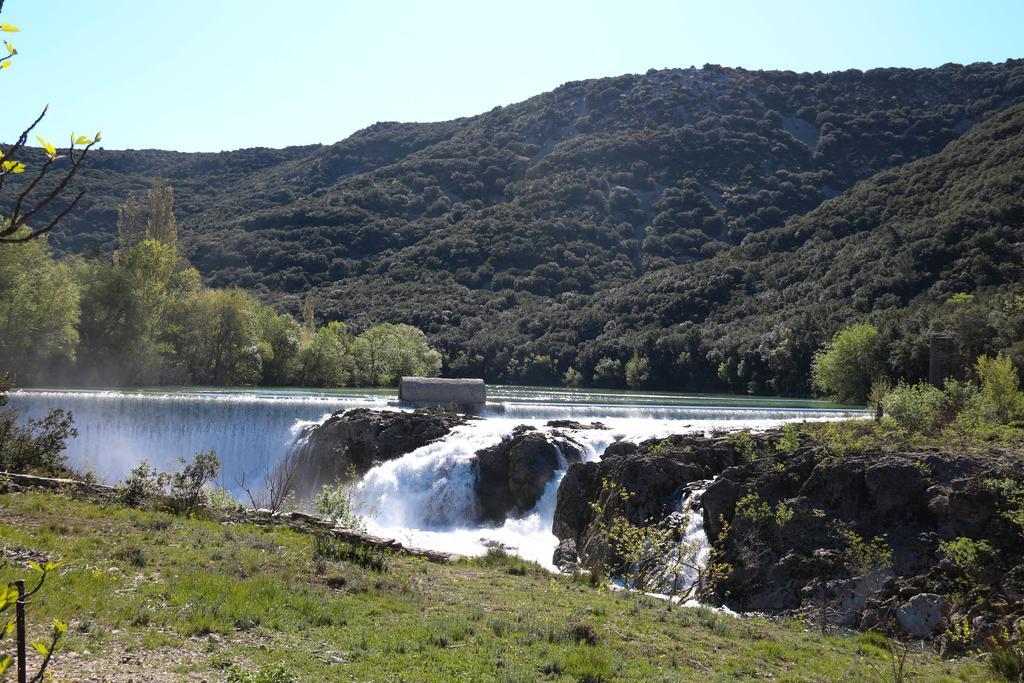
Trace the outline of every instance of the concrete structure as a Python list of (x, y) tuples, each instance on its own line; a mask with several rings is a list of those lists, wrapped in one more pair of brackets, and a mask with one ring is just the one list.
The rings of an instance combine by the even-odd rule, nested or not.
[(399, 401), (416, 406), (434, 406), (455, 408), (468, 412), (477, 413), (481, 411), (486, 401), (486, 389), (483, 379), (450, 379), (415, 377), (402, 377), (399, 389)]
[(958, 362), (956, 340), (952, 334), (947, 332), (935, 332), (930, 335), (929, 364), (929, 383), (938, 388), (943, 388), (945, 378), (957, 376)]

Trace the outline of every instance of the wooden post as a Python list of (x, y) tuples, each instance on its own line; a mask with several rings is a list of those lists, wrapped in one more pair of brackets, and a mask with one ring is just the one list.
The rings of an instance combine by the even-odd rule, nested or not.
[(25, 582), (18, 579), (15, 583), (19, 595), (16, 605), (17, 661), (17, 674), (19, 683), (27, 683), (26, 641), (27, 642), (24, 596), (25, 598)]

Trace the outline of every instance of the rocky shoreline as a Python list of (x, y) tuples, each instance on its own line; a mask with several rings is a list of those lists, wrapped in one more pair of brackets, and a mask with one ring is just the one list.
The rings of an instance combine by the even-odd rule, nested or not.
[[(568, 467), (558, 489), (552, 531), (560, 542), (553, 562), (566, 572), (602, 562), (615, 548), (595, 536), (593, 503), (600, 502), (609, 483), (631, 493), (621, 512), (634, 525), (657, 523), (678, 512), (680, 500), (699, 482), (710, 481), (700, 501), (712, 557), (701, 586), (701, 600), (736, 610), (802, 617), (824, 628), (842, 627), (916, 638), (935, 638), (946, 653), (956, 654), (1024, 624), (1024, 545), (1006, 488), (1020, 485), (1022, 454), (1005, 448), (961, 452), (952, 447), (843, 449), (789, 427), (760, 434), (677, 435), (635, 443), (619, 441), (608, 446), (598, 461), (584, 462), (582, 447), (572, 439), (573, 430), (600, 426), (560, 423), (543, 430), (520, 425), (500, 442), (477, 452), (476, 483), (480, 522), (497, 524), (530, 511), (558, 470)], [(318, 471), (341, 472), (354, 464), (361, 470), (443, 436), (464, 419), (435, 413), (382, 413), (351, 411), (331, 418), (310, 439), (304, 456), (311, 462), (343, 452), (330, 466), (320, 462)]]
[(624, 513), (636, 525), (670, 515), (688, 484), (713, 477), (700, 502), (713, 555), (701, 599), (736, 610), (802, 617), (822, 627), (842, 627), (914, 638), (936, 638), (943, 652), (957, 655), (1024, 624), (1024, 550), (1020, 527), (1002, 489), (1020, 484), (1023, 457), (1019, 452), (997, 448), (972, 454), (937, 448), (899, 450), (881, 449), (842, 452), (794, 431), (776, 430), (761, 434), (740, 433), (727, 436), (674, 436), (664, 440), (612, 444), (598, 462), (570, 466), (560, 486), (553, 530), (561, 541), (555, 562), (570, 567), (573, 561), (589, 562), (591, 549), (603, 547), (587, 536), (592, 514), (590, 507), (606, 479), (633, 491)]

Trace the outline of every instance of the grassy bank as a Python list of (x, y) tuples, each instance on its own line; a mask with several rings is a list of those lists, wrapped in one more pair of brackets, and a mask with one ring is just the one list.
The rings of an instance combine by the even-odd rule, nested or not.
[[(0, 495), (0, 543), (7, 558), (3, 581), (30, 574), (21, 563), (46, 558), (66, 562), (29, 609), (29, 621), (40, 635), (53, 617), (71, 622), (66, 641), (52, 668), (56, 680), (256, 680), (246, 675), (278, 663), (297, 680), (418, 681), (625, 681), (730, 680), (771, 674), (775, 680), (887, 680), (890, 660), (882, 639), (871, 636), (823, 636), (794, 621), (777, 623), (757, 618), (737, 618), (590, 587), (584, 581), (553, 575), (515, 558), (493, 557), (441, 566), (405, 557), (390, 556), (383, 572), (355, 562), (314, 560), (312, 537), (286, 528), (231, 525), (72, 500), (49, 493)], [(932, 653), (911, 654), (909, 666), (919, 680), (985, 680), (985, 669), (976, 662), (944, 662)]]

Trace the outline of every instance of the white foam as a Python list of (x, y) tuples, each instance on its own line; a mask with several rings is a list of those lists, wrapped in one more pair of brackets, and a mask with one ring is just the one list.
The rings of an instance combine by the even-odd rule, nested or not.
[[(477, 450), (497, 443), (521, 423), (544, 429), (546, 421), (567, 418), (602, 421), (609, 429), (572, 431), (572, 436), (584, 446), (586, 459), (595, 460), (614, 439), (640, 441), (679, 433), (748, 428), (764, 429), (790, 421), (836, 419), (864, 414), (814, 404), (802, 409), (786, 402), (746, 400), (734, 408), (716, 404), (724, 399), (671, 395), (500, 388), (493, 393), (507, 398), (505, 403), (489, 406), (482, 419), (454, 429), (445, 439), (369, 470), (357, 486), (353, 499), (371, 531), (423, 547), (470, 555), (483, 554), (490, 543), (498, 543), (549, 568), (557, 541), (551, 531), (557, 488), (564, 471), (558, 472), (533, 510), (500, 526), (487, 527), (476, 524), (472, 460)], [(393, 409), (393, 392), (325, 392), (255, 390), (107, 391), (13, 391), (10, 404), (26, 418), (44, 416), (51, 407), (72, 410), (79, 436), (69, 443), (68, 454), (74, 467), (94, 470), (104, 481), (119, 481), (144, 458), (161, 470), (175, 469), (178, 459), (215, 447), (222, 464), (222, 484), (238, 494), (237, 482), (243, 477), (253, 486), (302, 438), (308, 425), (324, 421), (335, 410), (355, 408)]]

